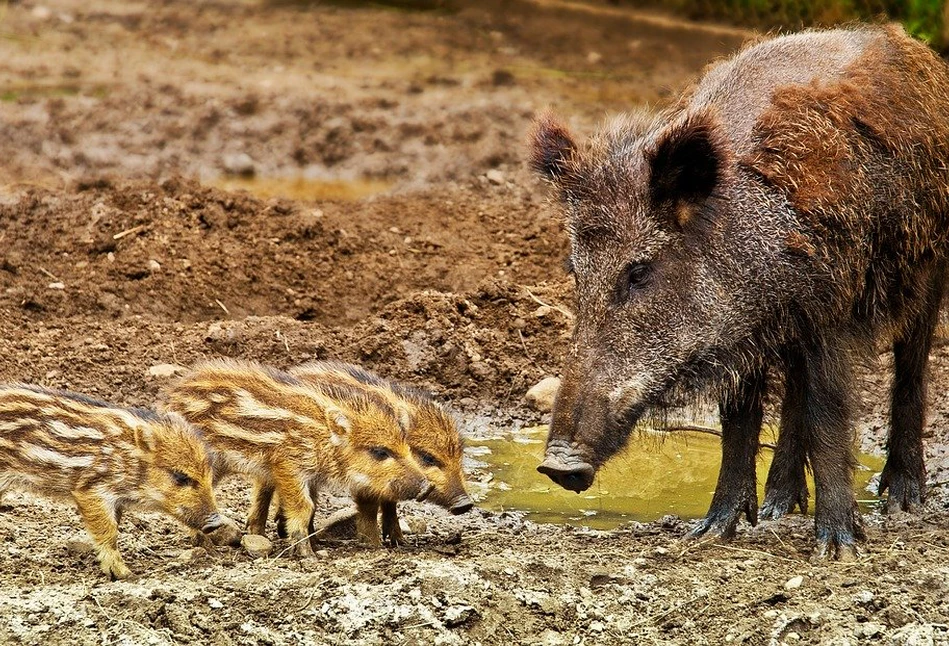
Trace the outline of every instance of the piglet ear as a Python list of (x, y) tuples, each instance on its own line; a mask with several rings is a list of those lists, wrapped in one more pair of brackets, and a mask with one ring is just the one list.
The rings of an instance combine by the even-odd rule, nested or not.
[(352, 430), (352, 422), (343, 410), (335, 406), (329, 405), (325, 411), (326, 417), (333, 437), (347, 438)]
[(531, 168), (537, 173), (549, 180), (556, 181), (563, 178), (568, 169), (568, 164), (576, 148), (574, 142), (565, 126), (556, 121), (550, 114), (544, 113), (535, 122), (531, 139), (530, 162)]
[(654, 204), (672, 206), (675, 219), (680, 226), (684, 226), (693, 216), (698, 209), (716, 190), (722, 181), (727, 164), (727, 144), (719, 124), (710, 112), (699, 112), (672, 124), (659, 134), (654, 145), (646, 153), (650, 169), (650, 194)]

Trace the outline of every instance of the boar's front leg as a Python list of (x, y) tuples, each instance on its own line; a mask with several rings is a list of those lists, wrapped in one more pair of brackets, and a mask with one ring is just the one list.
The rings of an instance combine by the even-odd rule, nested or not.
[(805, 396), (804, 359), (799, 351), (787, 351), (784, 358), (786, 379), (785, 393), (781, 411), (780, 430), (775, 453), (768, 475), (765, 488), (765, 497), (759, 516), (765, 519), (777, 519), (799, 506), (801, 513), (806, 513), (808, 506), (808, 492), (805, 474), (807, 460), (806, 453), (807, 416), (805, 412)]
[(102, 571), (111, 578), (115, 580), (128, 578), (132, 573), (125, 564), (117, 548), (118, 528), (118, 515), (117, 510), (108, 506), (100, 495), (90, 491), (81, 489), (73, 492), (73, 497), (77, 505), (80, 514), (93, 540)]
[(762, 367), (741, 379), (735, 390), (724, 397), (719, 405), (722, 428), (722, 462), (717, 485), (708, 514), (690, 534), (695, 537), (709, 535), (730, 538), (734, 535), (739, 518), (743, 513), (753, 526), (757, 521), (757, 496), (755, 474), (755, 462), (758, 449), (758, 440), (763, 417), (763, 405), (766, 389), (766, 369)]
[[(268, 481), (255, 481), (252, 490), (252, 504), (247, 519), (246, 526), (248, 533), (265, 536), (265, 530), (272, 498), (273, 498), (275, 487), (273, 483)], [(280, 538), (286, 538), (285, 534)]]
[(925, 499), (925, 467), (923, 457), (922, 431), (925, 419), (926, 397), (926, 372), (933, 334), (937, 323), (945, 273), (942, 267), (931, 276), (923, 309), (906, 331), (894, 344), (894, 376), (891, 405), (891, 427), (888, 442), (888, 456), (879, 484), (879, 495), (888, 489), (887, 512), (915, 511)]
[(843, 344), (819, 340), (806, 354), (802, 377), (805, 381), (803, 402), (806, 450), (815, 478), (815, 527), (817, 539), (816, 558), (835, 557), (845, 561), (857, 556), (856, 541), (865, 537), (853, 489), (855, 462), (853, 447), (854, 436), (850, 421), (851, 403), (850, 388), (853, 378), (848, 351)]
[(399, 519), (398, 519), (396, 502), (392, 501), (385, 501), (381, 502), (382, 532), (383, 542), (391, 547), (396, 547), (407, 543), (400, 526)]
[(357, 497), (355, 501), (357, 506), (357, 536), (360, 541), (372, 547), (382, 547), (382, 539), (379, 528), (378, 521), (379, 500), (374, 498), (367, 498)]
[(290, 548), (292, 553), (301, 557), (309, 557), (315, 555), (310, 538), (314, 507), (308, 484), (304, 483), (298, 473), (288, 468), (274, 468), (274, 476), (275, 492), (279, 496), (281, 508), (285, 516), (287, 534), (291, 544)]

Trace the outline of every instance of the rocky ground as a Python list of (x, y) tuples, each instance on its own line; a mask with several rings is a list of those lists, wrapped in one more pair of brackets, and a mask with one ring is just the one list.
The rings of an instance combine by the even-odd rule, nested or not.
[[(208, 357), (237, 355), (284, 367), (315, 358), (341, 358), (432, 390), (460, 414), (469, 437), (497, 436), (543, 418), (522, 405), (528, 387), (558, 372), (571, 324), (572, 286), (562, 267), (566, 242), (544, 186), (523, 169), (524, 141), (534, 114), (550, 105), (584, 135), (611, 112), (662, 106), (708, 63), (738, 46), (750, 34), (602, 5), (543, 0), (409, 3), (216, 1), (20, 0), (0, 8), (0, 379), (73, 389), (127, 405), (151, 405), (175, 368)], [(674, 517), (606, 532), (526, 521), (519, 513), (478, 510), (456, 518), (420, 503), (403, 507), (411, 542), (404, 548), (372, 551), (348, 542), (326, 542), (315, 560), (290, 559), (278, 539), (270, 556), (254, 558), (242, 549), (193, 550), (181, 528), (158, 515), (128, 514), (119, 544), (137, 579), (110, 583), (100, 575), (73, 508), (10, 492), (0, 512), (0, 639), (10, 643), (417, 644), (834, 643), (948, 644), (949, 631), (949, 348), (935, 350), (927, 444), (931, 497), (919, 518), (869, 518), (869, 539), (859, 562), (811, 564), (812, 520), (800, 516), (741, 530), (731, 544), (682, 543), (688, 524)], [(861, 448), (880, 453), (885, 437), (887, 363), (885, 358), (864, 368)], [(220, 497), (226, 512), (241, 519), (248, 505), (244, 484), (229, 480)], [(255, 176), (259, 194), (220, 189), (232, 175)], [(306, 189), (272, 197), (274, 184)], [(468, 460), (470, 476), (482, 478), (486, 468)], [(326, 513), (346, 501), (327, 497)]]

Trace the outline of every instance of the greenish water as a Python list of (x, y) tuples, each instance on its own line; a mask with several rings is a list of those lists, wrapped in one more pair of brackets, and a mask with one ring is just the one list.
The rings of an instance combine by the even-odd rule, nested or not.
[[(652, 521), (670, 513), (688, 519), (705, 517), (717, 480), (721, 458), (720, 439), (712, 435), (691, 432), (634, 434), (626, 450), (601, 469), (593, 486), (580, 494), (562, 489), (536, 470), (543, 457), (547, 426), (522, 429), (511, 438), (470, 443), (481, 448), (473, 451), (478, 459), (488, 463), (493, 476), (481, 506), (497, 511), (516, 510), (527, 512), (528, 518), (537, 522), (568, 523), (609, 530), (627, 521)], [(871, 476), (883, 469), (883, 459), (869, 455), (858, 455), (859, 465), (854, 488), (864, 510), (877, 500), (864, 489)], [(765, 447), (759, 454), (757, 466), (759, 504), (763, 497), (763, 487), (773, 452)], [(810, 511), (813, 512), (813, 481), (808, 478), (811, 491)], [(762, 442), (770, 440), (764, 432)]]

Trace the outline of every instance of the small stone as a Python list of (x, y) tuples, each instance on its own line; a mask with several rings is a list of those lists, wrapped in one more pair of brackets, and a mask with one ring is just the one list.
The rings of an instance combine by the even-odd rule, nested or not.
[(792, 578), (788, 580), (785, 584), (785, 589), (790, 590), (798, 589), (803, 585), (804, 577), (799, 575)]
[(504, 175), (502, 172), (496, 169), (492, 169), (487, 172), (485, 176), (490, 183), (495, 185), (499, 185), (503, 184), (505, 180)]
[(870, 639), (875, 637), (881, 633), (883, 629), (881, 625), (871, 622), (867, 622), (862, 624), (858, 624), (854, 632), (855, 637), (860, 638)]
[(148, 262), (148, 267), (149, 271), (153, 273), (160, 272), (162, 268), (161, 264), (157, 261), (151, 258)]
[(222, 160), (222, 164), (225, 171), (230, 174), (246, 177), (253, 177), (256, 173), (256, 166), (254, 160), (246, 153), (241, 153), (225, 155)]
[(658, 556), (664, 556), (668, 554), (668, 549), (667, 549), (663, 547), (656, 547), (653, 551), (654, 554)]
[(255, 558), (266, 557), (272, 552), (272, 544), (270, 540), (263, 536), (252, 534), (246, 534), (241, 539), (241, 544), (244, 549), (251, 557)]
[(150, 377), (158, 379), (165, 379), (170, 378), (176, 375), (185, 373), (188, 370), (184, 367), (176, 364), (169, 364), (157, 364), (150, 367), (147, 372)]
[(872, 591), (868, 590), (863, 590), (853, 595), (853, 600), (855, 604), (860, 605), (866, 606), (871, 604), (874, 599), (874, 595)]
[(550, 315), (554, 311), (553, 308), (547, 305), (542, 305), (533, 312), (533, 316), (536, 318), (544, 318)]
[(64, 290), (66, 285), (62, 282), (52, 282), (48, 284), (48, 288), (50, 289), (57, 290)]
[(49, 371), (45, 374), (45, 378), (49, 380), (54, 379), (62, 375), (62, 371), (54, 369)]
[(315, 550), (315, 556), (319, 558), (328, 558), (330, 554), (329, 550), (325, 549)]
[(589, 627), (590, 631), (595, 632), (603, 632), (605, 628), (604, 624), (601, 621), (595, 620), (590, 623)]
[(802, 638), (801, 637), (797, 632), (791, 631), (792, 632), (788, 632), (785, 636), (786, 640), (791, 641), (798, 641)]
[(207, 550), (202, 547), (195, 547), (181, 552), (181, 553), (177, 558), (178, 561), (184, 563), (190, 563), (199, 561), (207, 558), (208, 554)]
[(48, 20), (52, 15), (52, 10), (46, 6), (38, 5), (33, 7), (31, 14), (33, 17), (39, 20)]
[(212, 597), (213, 598), (208, 598), (207, 602), (209, 607), (213, 609), (220, 609), (224, 607), (224, 605), (221, 601), (217, 599)]
[(472, 606), (452, 606), (445, 609), (444, 618), (445, 626), (450, 628), (463, 625), (478, 614)]
[(546, 377), (529, 389), (525, 395), (524, 399), (529, 406), (535, 410), (542, 413), (546, 413), (551, 411), (562, 380), (556, 377)]
[(595, 51), (590, 51), (587, 55), (587, 62), (591, 64), (595, 64), (599, 63), (602, 59), (602, 55)]

